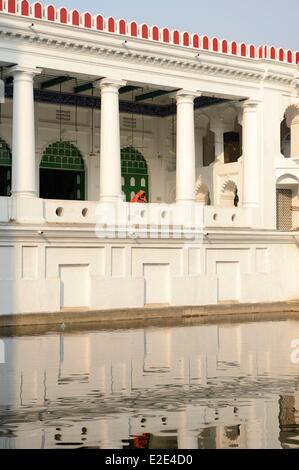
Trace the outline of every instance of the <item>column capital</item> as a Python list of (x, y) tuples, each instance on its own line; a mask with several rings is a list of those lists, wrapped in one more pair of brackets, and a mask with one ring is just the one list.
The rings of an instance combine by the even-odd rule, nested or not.
[(23, 74), (30, 75), (33, 77), (42, 73), (42, 68), (23, 66), (25, 65), (17, 65), (10, 68), (6, 71), (5, 76), (14, 76), (19, 74)]
[(181, 89), (176, 93), (176, 97), (177, 103), (181, 103), (183, 102), (190, 103), (190, 104), (194, 103), (194, 100), (202, 95), (202, 93)]
[(126, 86), (127, 82), (123, 80), (112, 79), (108, 78), (103, 78), (95, 83), (95, 88), (98, 88), (102, 90), (105, 89), (112, 89), (116, 91), (125, 86)]
[(252, 112), (256, 111), (256, 110), (261, 102), (262, 101), (254, 100), (247, 100), (243, 102), (243, 111), (246, 112)]

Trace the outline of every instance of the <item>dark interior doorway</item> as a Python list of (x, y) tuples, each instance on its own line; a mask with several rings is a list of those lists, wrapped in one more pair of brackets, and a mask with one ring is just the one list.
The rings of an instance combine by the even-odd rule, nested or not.
[(40, 166), (40, 197), (46, 199), (75, 200), (85, 200), (85, 170), (83, 158), (78, 148), (73, 143), (66, 141), (58, 141), (49, 145), (44, 151)]
[(84, 172), (79, 172), (63, 170), (40, 169), (40, 197), (46, 199), (76, 200), (84, 200)]
[(232, 163), (237, 162), (241, 155), (241, 145), (240, 134), (237, 132), (226, 132), (228, 133), (224, 133), (224, 163)]
[(10, 196), (11, 192), (11, 167), (5, 166), (0, 166), (0, 196)]

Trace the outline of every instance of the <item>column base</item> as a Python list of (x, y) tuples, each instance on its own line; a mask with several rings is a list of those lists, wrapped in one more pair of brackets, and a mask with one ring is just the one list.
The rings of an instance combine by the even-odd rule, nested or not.
[(11, 194), (13, 198), (21, 197), (24, 198), (37, 198), (37, 192), (35, 191), (12, 191)]
[(44, 205), (43, 200), (36, 197), (30, 196), (28, 192), (26, 195), (18, 193), (13, 195), (10, 199), (10, 209), (9, 213), (10, 217), (10, 222), (25, 223), (41, 224), (45, 223), (44, 212)]

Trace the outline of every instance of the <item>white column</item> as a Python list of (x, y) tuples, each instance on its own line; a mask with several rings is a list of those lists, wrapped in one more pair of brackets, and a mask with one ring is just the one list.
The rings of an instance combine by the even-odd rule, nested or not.
[(292, 158), (299, 158), (299, 105), (297, 106), (292, 106), (287, 114), (287, 124), (290, 129), (291, 141), (291, 145), (290, 154)]
[(98, 83), (101, 90), (101, 143), (100, 166), (100, 202), (120, 202), (122, 198), (121, 171), (120, 138), (119, 100), (119, 89), (127, 84), (120, 80), (112, 80), (105, 78)]
[(190, 203), (195, 202), (195, 138), (194, 115), (194, 100), (197, 95), (191, 92), (181, 90), (176, 94), (177, 104), (177, 152), (176, 183), (176, 190), (177, 194), (176, 199), (176, 203)]
[(9, 72), (14, 77), (13, 94), (13, 116), (12, 159), (12, 196), (33, 197), (37, 197), (36, 165), (35, 132), (34, 105), (33, 80), (35, 75), (42, 73), (38, 69), (21, 66), (14, 66)]
[(259, 183), (260, 179), (259, 168), (259, 158), (260, 154), (259, 150), (258, 131), (258, 102), (252, 101), (245, 101), (243, 109), (243, 207), (250, 207), (254, 208), (259, 206)]

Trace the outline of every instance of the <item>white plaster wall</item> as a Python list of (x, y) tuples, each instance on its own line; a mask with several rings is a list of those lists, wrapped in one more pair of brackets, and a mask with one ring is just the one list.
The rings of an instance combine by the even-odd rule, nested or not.
[(42, 235), (37, 234), (25, 242), (12, 242), (8, 237), (6, 241), (0, 240), (0, 314), (58, 311), (62, 308), (76, 308), (105, 309), (142, 307), (146, 304), (166, 304), (175, 306), (198, 305), (212, 305), (224, 301), (244, 302), (248, 303), (282, 301), (298, 299), (299, 254), (298, 241), (290, 236), (284, 241), (274, 241), (273, 237), (263, 241), (250, 241), (242, 240), (246, 232), (240, 234), (240, 239), (232, 243), (217, 241), (210, 232), (202, 242), (194, 244), (187, 240), (155, 240), (143, 239), (141, 244), (136, 242), (120, 240), (98, 240), (87, 229), (84, 242), (81, 233), (79, 241), (69, 236), (66, 243), (66, 233), (61, 234), (64, 241), (60, 243), (49, 231)]

